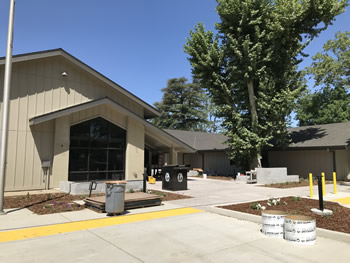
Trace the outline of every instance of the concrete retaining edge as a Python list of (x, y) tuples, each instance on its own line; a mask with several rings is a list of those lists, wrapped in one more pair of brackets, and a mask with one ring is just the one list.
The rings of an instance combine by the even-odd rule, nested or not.
[[(202, 207), (202, 209), (208, 212), (209, 212), (242, 220), (248, 221), (256, 223), (261, 224), (261, 216), (254, 215), (226, 209), (216, 207), (212, 206), (214, 207), (207, 207), (203, 209)], [(317, 236), (332, 239), (338, 241), (350, 243), (350, 234), (335, 231), (319, 228), (316, 229), (317, 233)]]

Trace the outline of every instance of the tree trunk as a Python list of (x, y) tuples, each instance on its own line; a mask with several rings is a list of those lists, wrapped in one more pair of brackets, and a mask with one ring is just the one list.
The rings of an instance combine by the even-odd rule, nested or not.
[(258, 118), (257, 114), (256, 105), (256, 101), (254, 91), (253, 81), (252, 80), (248, 80), (247, 85), (248, 89), (249, 101), (251, 110), (252, 128), (255, 133), (256, 131)]
[[(254, 87), (253, 82), (252, 80), (248, 80), (247, 84), (248, 90), (249, 99), (251, 114), (252, 124), (252, 128), (253, 132), (257, 133), (257, 129), (258, 117), (256, 107), (256, 100), (254, 92)], [(261, 160), (260, 153), (258, 153), (256, 157), (252, 160), (252, 164), (253, 168), (257, 167), (261, 167)]]

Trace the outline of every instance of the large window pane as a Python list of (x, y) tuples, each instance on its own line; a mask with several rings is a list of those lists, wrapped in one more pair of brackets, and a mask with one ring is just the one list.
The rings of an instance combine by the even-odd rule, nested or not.
[(104, 172), (100, 172), (98, 173), (89, 173), (89, 180), (106, 180), (107, 178), (107, 174)]
[(125, 178), (124, 170), (126, 137), (126, 131), (100, 117), (88, 121), (71, 126), (71, 133), (69, 169), (69, 180), (79, 181), (94, 180), (104, 180), (108, 179), (121, 180)]
[(88, 173), (70, 173), (69, 176), (69, 180), (72, 181), (85, 181), (89, 179), (87, 179), (88, 177)]
[(112, 148), (123, 148), (124, 150), (125, 146), (126, 134), (125, 130), (122, 129), (114, 125), (110, 125), (110, 130), (109, 147)]
[(85, 122), (78, 124), (71, 127), (70, 134), (70, 146), (73, 147), (89, 147), (90, 127), (90, 126), (89, 122)]
[(106, 171), (107, 169), (107, 150), (103, 149), (90, 149), (89, 167), (89, 171)]
[(88, 154), (89, 150), (87, 149), (71, 149), (69, 159), (70, 159), (69, 164), (69, 170), (72, 171), (88, 171)]
[(109, 162), (108, 169), (109, 170), (111, 171), (124, 170), (124, 154), (123, 150), (109, 150), (108, 159), (108, 164)]
[(108, 175), (107, 179), (112, 180), (123, 180), (124, 178), (124, 172), (109, 172)]
[(109, 123), (105, 120), (101, 118), (98, 118), (91, 120), (90, 129), (90, 147), (92, 147), (103, 148), (108, 146)]

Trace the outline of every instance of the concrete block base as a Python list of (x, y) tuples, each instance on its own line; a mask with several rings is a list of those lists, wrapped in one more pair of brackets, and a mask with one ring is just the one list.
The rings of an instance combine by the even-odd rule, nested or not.
[(235, 182), (242, 183), (247, 183), (247, 182), (250, 177), (248, 176), (242, 175), (244, 176), (239, 175), (238, 177), (238, 174), (235, 180)]
[(324, 209), (323, 211), (316, 208), (312, 208), (311, 211), (316, 214), (322, 216), (331, 216), (333, 213), (334, 212), (328, 209)]
[(257, 183), (260, 184), (272, 184), (279, 183), (294, 182), (298, 182), (299, 180), (299, 176), (297, 175), (287, 175), (287, 168), (283, 167), (279, 168), (256, 168), (257, 176)]
[[(86, 194), (90, 193), (89, 192), (89, 188), (90, 182), (82, 182), (64, 181), (60, 181), (60, 190), (66, 193), (69, 193), (73, 195)], [(135, 180), (131, 181), (128, 181), (126, 186), (126, 190), (127, 192), (131, 190), (132, 189), (135, 191), (139, 191), (143, 189), (143, 181), (141, 180)], [(92, 193), (105, 193), (106, 186), (105, 185), (104, 181), (96, 181), (97, 185), (96, 188), (97, 189), (92, 191)]]

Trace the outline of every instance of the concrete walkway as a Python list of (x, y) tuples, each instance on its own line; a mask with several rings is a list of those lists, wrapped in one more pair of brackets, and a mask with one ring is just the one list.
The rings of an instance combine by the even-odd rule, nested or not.
[[(101, 222), (108, 221), (105, 214), (99, 214), (86, 209), (81, 211), (41, 216), (35, 215), (26, 209), (20, 210), (15, 210), (4, 216), (0, 216), (0, 231), (4, 236), (11, 237), (11, 233), (29, 233), (33, 236), (25, 236), (20, 240), (0, 243), (0, 262), (12, 263), (39, 262), (155, 262), (333, 262), (349, 262), (350, 254), (350, 243), (318, 237), (316, 246), (305, 247), (294, 245), (284, 240), (267, 238), (259, 232), (262, 227), (258, 224), (207, 212), (199, 212), (183, 214), (177, 214), (171, 211), (180, 208), (193, 207), (205, 210), (213, 205), (243, 202), (290, 195), (306, 196), (310, 193), (308, 187), (285, 189), (277, 189), (217, 180), (193, 178), (188, 182), (189, 190), (179, 192), (195, 198), (164, 202), (163, 206), (131, 210), (127, 211), (127, 215), (137, 215), (138, 220), (128, 222), (125, 216), (117, 216), (117, 221), (122, 218), (123, 224), (106, 224)], [(344, 196), (350, 195), (350, 186), (338, 186), (338, 191)], [(78, 221), (97, 219), (98, 226), (94, 227)], [(161, 181), (153, 185), (148, 188), (161, 189)], [(327, 194), (333, 191), (332, 185), (327, 185)], [(48, 227), (31, 229), (32, 226), (49, 225)], [(157, 213), (171, 216), (156, 217)], [(78, 228), (83, 224), (86, 228)], [(314, 194), (318, 192), (315, 187)], [(48, 228), (51, 232), (45, 232)]]
[[(227, 204), (239, 203), (262, 200), (274, 197), (294, 196), (307, 197), (310, 195), (308, 186), (282, 189), (261, 186), (255, 184), (237, 183), (235, 181), (195, 178), (197, 177), (190, 177), (188, 181), (188, 190), (180, 191), (176, 191), (176, 193), (192, 196), (194, 198), (171, 201), (169, 203), (176, 205), (183, 206), (197, 207), (204, 209), (208, 206)], [(344, 196), (340, 193), (350, 196), (350, 186), (346, 185), (338, 185), (338, 189), (339, 195), (333, 195), (331, 199), (336, 199), (337, 196), (342, 197)], [(156, 184), (148, 185), (148, 189), (162, 190), (162, 182), (157, 180)], [(326, 184), (326, 194), (333, 193), (333, 184)], [(317, 186), (314, 186), (314, 196), (317, 196)]]
[(332, 262), (343, 263), (348, 262), (350, 255), (349, 244), (318, 237), (316, 246), (306, 247), (297, 246), (280, 239), (267, 238), (260, 233), (260, 225), (210, 213), (205, 212), (193, 214), (177, 216), (98, 228), (4, 243), (0, 243), (0, 262), (12, 263), (53, 262), (61, 263), (66, 262), (201, 262), (266, 262), (270, 263), (277, 262)]

